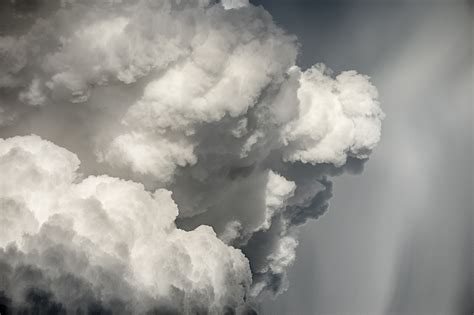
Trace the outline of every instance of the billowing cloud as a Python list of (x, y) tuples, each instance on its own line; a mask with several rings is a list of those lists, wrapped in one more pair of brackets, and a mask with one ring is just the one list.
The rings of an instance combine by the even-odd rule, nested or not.
[[(99, 2), (82, 0), (43, 4), (10, 19), (23, 19), (25, 27), (0, 37), (0, 137), (0, 171), (7, 180), (0, 182), (0, 219), (7, 227), (0, 235), (5, 276), (4, 296), (14, 305), (32, 305), (39, 294), (54, 306), (72, 310), (87, 305), (112, 309), (116, 300), (132, 311), (146, 311), (154, 308), (188, 313), (196, 311), (219, 313), (228, 310), (243, 310), (267, 294), (277, 294), (287, 287), (286, 270), (294, 262), (299, 225), (326, 212), (332, 193), (331, 176), (359, 169), (379, 141), (382, 113), (377, 102), (377, 92), (367, 77), (350, 70), (335, 76), (323, 64), (304, 70), (295, 65), (299, 47), (296, 38), (278, 27), (264, 9), (242, 1), (117, 1)], [(63, 290), (68, 284), (78, 288), (75, 297), (65, 296)], [(15, 285), (15, 277), (25, 278)], [(42, 136), (18, 136), (33, 133)]]
[[(7, 248), (0, 254), (5, 280), (0, 285), (0, 291), (7, 292), (15, 304), (21, 305), (26, 303), (30, 290), (38, 290), (51, 295), (53, 301), (70, 311), (98, 303), (106, 309), (112, 308), (116, 300), (127, 305), (130, 311), (145, 311), (164, 306), (183, 312), (198, 310), (219, 313), (228, 308), (235, 309), (242, 305), (251, 282), (251, 277), (248, 262), (240, 250), (228, 246), (218, 239), (210, 226), (203, 226), (188, 232), (176, 228), (174, 221), (179, 211), (171, 196), (171, 192), (162, 188), (148, 193), (141, 184), (107, 176), (91, 176), (84, 179), (77, 173), (78, 159), (74, 154), (36, 136), (8, 138), (0, 143), (0, 171), (7, 176), (8, 181), (3, 181), (0, 191), (2, 229), (0, 233), (0, 246)], [(71, 286), (75, 288), (75, 292), (68, 292)]]
[(332, 163), (337, 166), (345, 164), (348, 155), (365, 159), (378, 142), (380, 138), (381, 117), (382, 113), (376, 101), (377, 91), (369, 82), (366, 77), (359, 75), (354, 71), (343, 72), (334, 79), (326, 75), (324, 66), (319, 66), (307, 70), (302, 75), (298, 92), (298, 108), (300, 113), (299, 117), (287, 125), (284, 132), (284, 140), (287, 145), (284, 154), (285, 159), (292, 162), (299, 161), (312, 164), (327, 163)]

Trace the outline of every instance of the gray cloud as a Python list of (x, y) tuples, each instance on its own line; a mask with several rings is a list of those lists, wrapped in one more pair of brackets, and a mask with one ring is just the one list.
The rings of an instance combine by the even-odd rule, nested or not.
[[(382, 118), (377, 91), (368, 77), (349, 70), (336, 75), (321, 63), (302, 71), (296, 64), (299, 46), (295, 37), (276, 25), (269, 13), (244, 1), (158, 1), (117, 1), (97, 2), (84, 0), (46, 3), (15, 2), (5, 8), (14, 13), (9, 21), (23, 20), (22, 27), (4, 26), (0, 42), (0, 136), (0, 168), (7, 181), (0, 183), (1, 219), (7, 226), (0, 234), (6, 276), (3, 299), (17, 309), (42, 307), (69, 311), (99, 307), (114, 313), (119, 311), (141, 313), (153, 310), (220, 313), (248, 311), (265, 296), (279, 294), (287, 288), (286, 270), (295, 260), (299, 226), (327, 211), (332, 192), (331, 177), (348, 172), (358, 172), (379, 141)], [(74, 288), (75, 296), (65, 296), (66, 287)]]

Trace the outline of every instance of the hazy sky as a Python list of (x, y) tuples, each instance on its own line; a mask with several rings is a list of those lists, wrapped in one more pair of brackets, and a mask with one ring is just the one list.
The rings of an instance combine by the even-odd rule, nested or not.
[(264, 314), (471, 314), (473, 310), (472, 278), (473, 274), (473, 132), (472, 125), (473, 55), (473, 7), (463, 1), (273, 1), (254, 1), (264, 5), (278, 23), (297, 35), (302, 45), (299, 64), (305, 67), (316, 62), (323, 62), (336, 71), (351, 69), (370, 75), (380, 94), (381, 105), (386, 114), (382, 130), (382, 140), (361, 175), (341, 177), (335, 180), (334, 195), (328, 212), (322, 217), (307, 224), (302, 230), (295, 266), (290, 270), (290, 289), (275, 301), (269, 300), (263, 309)]

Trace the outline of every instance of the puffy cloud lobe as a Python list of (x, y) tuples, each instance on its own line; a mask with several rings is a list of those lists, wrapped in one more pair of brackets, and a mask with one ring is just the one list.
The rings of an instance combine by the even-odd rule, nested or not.
[[(0, 182), (0, 220), (10, 227), (2, 233), (1, 247), (16, 241), (18, 249), (5, 249), (2, 256), (15, 276), (25, 265), (42, 275), (43, 287), (33, 295), (64, 303), (63, 307), (74, 307), (87, 297), (88, 303), (111, 309), (113, 300), (120, 300), (134, 311), (140, 305), (188, 312), (201, 311), (219, 312), (225, 309), (242, 309), (245, 297), (256, 301), (268, 293), (277, 294), (287, 287), (286, 270), (294, 261), (299, 225), (326, 212), (332, 193), (331, 176), (359, 171), (379, 140), (383, 114), (379, 107), (376, 90), (365, 76), (349, 70), (334, 77), (322, 64), (303, 71), (295, 63), (299, 47), (296, 38), (278, 27), (267, 12), (244, 1), (106, 1), (77, 0), (43, 4), (42, 19), (35, 19), (35, 10), (30, 13), (31, 27), (0, 38), (0, 122), (0, 136), (36, 133), (68, 149), (62, 149), (35, 136), (8, 138), (0, 142), (0, 173), (12, 180)], [(65, 264), (58, 274), (48, 265), (51, 248), (59, 248), (58, 256), (87, 257), (82, 266)], [(70, 273), (82, 293), (72, 300), (58, 292), (63, 274)], [(26, 290), (11, 296), (15, 304), (25, 298)], [(71, 151), (77, 153), (83, 162), (79, 173), (79, 159)], [(113, 286), (122, 288), (114, 294)]]
[(197, 161), (193, 151), (193, 145), (185, 138), (181, 137), (174, 141), (165, 137), (155, 137), (146, 133), (141, 133), (131, 132), (133, 133), (117, 136), (111, 143), (108, 149), (102, 156), (101, 160), (105, 161), (114, 166), (121, 167), (130, 167), (133, 172), (144, 175), (148, 174), (152, 175), (154, 179), (160, 182), (168, 182), (172, 180), (178, 166), (184, 167), (189, 164), (193, 164)]
[(310, 68), (302, 74), (298, 91), (298, 101), (299, 117), (286, 126), (283, 136), (287, 147), (284, 153), (284, 159), (293, 162), (298, 161), (315, 164), (322, 163), (332, 163), (337, 166), (345, 164), (348, 155), (365, 159), (378, 142), (380, 138), (381, 120), (383, 116), (376, 100), (377, 96), (377, 91), (369, 82), (365, 76), (358, 75), (355, 71), (343, 72), (334, 79), (326, 75), (324, 66)]
[(287, 180), (282, 176), (270, 171), (269, 174), (267, 185), (265, 193), (265, 208), (266, 206), (265, 220), (262, 225), (262, 229), (268, 229), (270, 226), (272, 217), (280, 210), (286, 207), (288, 199), (294, 195), (295, 187), (296, 189), (295, 183)]
[(79, 161), (76, 155), (47, 141), (43, 141), (37, 136), (29, 137), (16, 137), (5, 139), (0, 139), (0, 173), (5, 180), (0, 181), (0, 195), (4, 198), (15, 200), (26, 207), (27, 211), (32, 211), (38, 220), (43, 221), (51, 215), (56, 203), (56, 199), (67, 191), (70, 184), (75, 181), (78, 175), (76, 172), (79, 166)]
[(244, 7), (249, 5), (249, 1), (247, 0), (223, 0), (222, 3), (225, 9), (229, 10), (230, 9), (234, 9)]
[[(145, 191), (143, 185), (106, 176), (91, 176), (81, 180), (76, 171), (79, 162), (74, 154), (36, 136), (8, 138), (0, 143), (0, 157), (2, 173), (8, 176), (9, 181), (2, 181), (0, 196), (2, 203), (2, 229), (0, 233), (0, 245), (5, 246), (13, 241), (21, 252), (13, 254), (23, 257), (17, 261), (10, 261), (8, 252), (1, 255), (13, 269), (33, 265), (44, 278), (44, 285), (37, 283), (10, 284), (14, 288), (2, 287), (0, 290), (10, 293), (15, 302), (22, 302), (23, 292), (17, 292), (23, 284), (25, 289), (38, 286), (52, 294), (52, 298), (68, 307), (81, 305), (78, 301), (71, 303), (58, 286), (59, 277), (66, 287), (76, 281), (91, 290), (78, 293), (84, 300), (88, 293), (105, 305), (111, 305), (114, 299), (130, 303), (128, 295), (132, 292), (136, 303), (145, 303), (144, 310), (162, 306), (160, 300), (168, 301), (174, 307), (182, 306), (181, 312), (190, 312), (196, 309), (219, 312), (226, 308), (236, 309), (243, 305), (246, 292), (251, 280), (248, 262), (240, 251), (222, 243), (210, 227), (204, 226), (189, 232), (177, 229), (174, 223), (178, 210), (169, 190), (159, 189), (152, 193)], [(96, 278), (99, 268), (104, 277), (111, 277), (110, 283), (103, 283), (101, 278)], [(78, 278), (68, 283), (67, 277), (69, 273)], [(183, 295), (179, 301), (175, 297), (180, 291)], [(74, 263), (74, 256), (83, 261)], [(135, 287), (140, 288), (138, 293), (133, 291)], [(120, 288), (113, 288), (117, 281)]]

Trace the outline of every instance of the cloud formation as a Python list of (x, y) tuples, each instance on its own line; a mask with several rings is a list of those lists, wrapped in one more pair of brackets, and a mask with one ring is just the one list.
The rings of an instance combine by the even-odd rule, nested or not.
[[(76, 172), (79, 164), (76, 155), (36, 136), (8, 138), (0, 143), (0, 170), (10, 180), (2, 182), (0, 193), (2, 230), (0, 234), (0, 245), (5, 248), (0, 255), (9, 270), (4, 270), (7, 281), (1, 281), (0, 290), (8, 293), (15, 303), (22, 303), (29, 293), (28, 284), (48, 294), (70, 311), (81, 308), (84, 301), (90, 303), (88, 295), (100, 300), (96, 302), (110, 309), (117, 299), (133, 310), (144, 311), (153, 307), (153, 300), (167, 302), (169, 308), (184, 312), (200, 310), (218, 313), (228, 308), (234, 309), (242, 305), (251, 280), (248, 262), (240, 250), (228, 246), (218, 239), (210, 226), (203, 226), (188, 232), (176, 228), (174, 221), (179, 211), (171, 196), (171, 192), (162, 188), (148, 193), (141, 184), (107, 176), (90, 176), (84, 179)], [(64, 286), (75, 286), (76, 292), (71, 293)]]
[[(217, 313), (233, 310), (243, 311), (266, 294), (277, 294), (286, 288), (286, 270), (294, 260), (299, 225), (325, 212), (333, 192), (329, 177), (359, 169), (379, 141), (382, 116), (377, 100), (377, 92), (367, 77), (350, 70), (335, 76), (322, 64), (303, 71), (295, 63), (299, 48), (296, 38), (275, 25), (269, 13), (244, 1), (98, 1), (81, 0), (41, 3), (25, 12), (16, 7), (10, 21), (23, 21), (24, 29), (7, 28), (0, 40), (0, 137), (0, 172), (7, 180), (0, 182), (1, 218), (7, 228), (0, 231), (2, 269), (5, 273), (4, 298), (17, 307), (33, 307), (35, 298), (48, 299), (53, 307), (71, 309), (99, 306), (112, 311), (116, 300), (135, 312), (144, 312), (155, 308), (188, 313), (198, 311)], [(64, 296), (64, 286), (77, 287), (76, 296)], [(18, 136), (32, 133), (42, 136)]]

